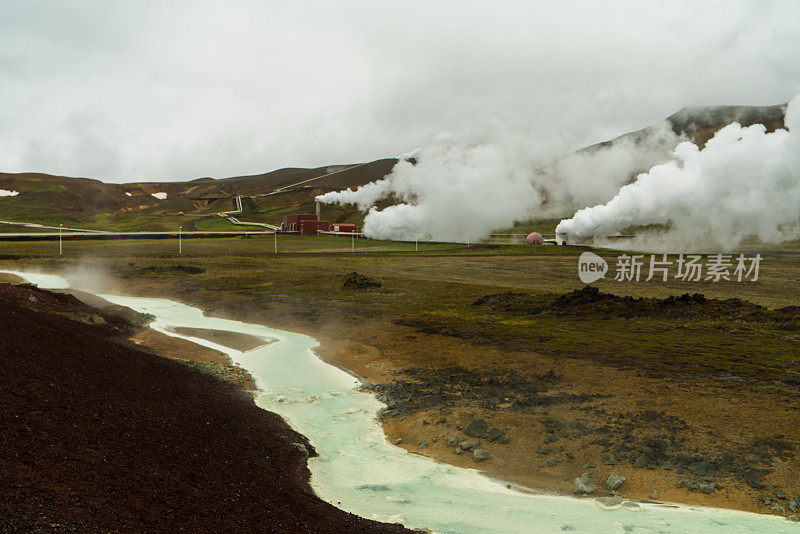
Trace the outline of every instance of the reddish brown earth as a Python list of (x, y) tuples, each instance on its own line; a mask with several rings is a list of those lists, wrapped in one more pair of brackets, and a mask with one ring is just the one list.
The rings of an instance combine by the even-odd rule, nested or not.
[(292, 443), (301, 443), (314, 452), (304, 437), (293, 431), (278, 415), (259, 409), (242, 389), (179, 363), (141, 350), (121, 338), (127, 325), (80, 303), (77, 299), (32, 288), (0, 284), (0, 496), (0, 532), (90, 531), (293, 532), (402, 532), (402, 526), (381, 524), (348, 514), (320, 500), (311, 490), (305, 458)]

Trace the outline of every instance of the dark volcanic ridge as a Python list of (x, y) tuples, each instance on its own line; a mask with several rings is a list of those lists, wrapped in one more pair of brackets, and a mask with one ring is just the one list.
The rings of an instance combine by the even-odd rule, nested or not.
[(692, 294), (672, 295), (662, 299), (656, 298), (623, 296), (602, 292), (599, 288), (587, 285), (580, 289), (554, 297), (544, 297), (514, 292), (486, 295), (475, 300), (473, 304), (477, 306), (486, 306), (503, 312), (536, 315), (541, 314), (581, 316), (589, 316), (601, 318), (628, 318), (658, 316), (669, 317), (681, 317), (702, 316), (708, 318), (743, 318), (749, 320), (799, 323), (800, 319), (800, 307), (790, 306), (775, 310), (771, 310), (756, 304), (735, 298), (722, 300), (710, 299), (699, 293)]
[(46, 292), (31, 286), (0, 285), (0, 488), (0, 532), (40, 532), (57, 531), (91, 532), (127, 531), (258, 532), (404, 532), (401, 525), (385, 525), (349, 514), (319, 499), (310, 488), (305, 456), (298, 445), (315, 454), (310, 444), (275, 414), (259, 409), (242, 389), (184, 365), (135, 348), (122, 337), (131, 327), (123, 318), (85, 306), (73, 296)]

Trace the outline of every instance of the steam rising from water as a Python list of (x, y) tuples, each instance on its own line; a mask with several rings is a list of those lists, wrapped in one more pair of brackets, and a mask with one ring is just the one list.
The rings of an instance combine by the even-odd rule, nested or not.
[[(533, 153), (534, 147), (517, 139), (500, 142), (471, 142), (451, 136), (440, 136), (435, 143), (403, 158), (387, 177), (356, 189), (328, 193), (316, 199), (325, 203), (354, 204), (367, 212), (363, 231), (368, 237), (406, 240), (475, 241), (495, 231), (529, 219), (563, 216), (586, 204), (607, 201), (633, 174), (669, 158), (669, 150), (679, 142), (665, 121), (660, 127), (652, 128), (642, 140), (622, 139), (610, 145), (586, 150), (555, 158)], [(375, 204), (387, 199), (400, 202), (380, 210)]]
[(717, 244), (727, 249), (736, 247), (745, 235), (756, 234), (762, 242), (776, 243), (797, 237), (800, 233), (800, 95), (787, 106), (785, 122), (788, 129), (767, 133), (761, 124), (743, 128), (736, 122), (722, 129), (701, 149), (689, 142), (682, 143), (674, 150), (672, 161), (652, 167), (649, 172), (639, 175), (634, 183), (622, 187), (614, 198), (607, 203), (579, 210), (571, 219), (562, 220), (556, 231), (576, 237), (604, 236), (631, 226), (665, 223), (671, 227), (667, 235), (672, 238), (693, 239), (705, 234)]

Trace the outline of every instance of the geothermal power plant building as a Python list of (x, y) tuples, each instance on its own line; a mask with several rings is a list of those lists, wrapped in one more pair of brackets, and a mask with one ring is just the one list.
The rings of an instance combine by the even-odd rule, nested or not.
[(356, 227), (354, 224), (342, 223), (332, 223), (320, 220), (316, 214), (294, 214), (292, 215), (284, 215), (282, 220), (281, 231), (289, 233), (296, 232), (302, 235), (313, 235), (319, 232), (339, 232), (356, 233)]

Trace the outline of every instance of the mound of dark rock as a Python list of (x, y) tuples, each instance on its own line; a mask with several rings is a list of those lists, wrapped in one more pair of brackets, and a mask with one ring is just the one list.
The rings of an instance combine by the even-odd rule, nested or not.
[(589, 316), (593, 319), (598, 318), (667, 317), (682, 318), (686, 317), (739, 318), (747, 320), (771, 320), (794, 324), (800, 319), (800, 309), (789, 307), (772, 311), (753, 303), (734, 298), (724, 300), (710, 299), (700, 293), (668, 296), (662, 299), (657, 298), (622, 296), (603, 292), (597, 287), (587, 285), (581, 288), (555, 297), (540, 296), (511, 292), (486, 295), (475, 300), (472, 305), (489, 307), (497, 311), (529, 315), (547, 314), (557, 316)]
[(350, 289), (358, 289), (381, 288), (382, 284), (378, 281), (363, 275), (359, 275), (357, 272), (353, 272), (346, 276), (343, 286), (343, 288)]
[(205, 273), (205, 269), (200, 267), (188, 265), (156, 266), (153, 265), (136, 269), (122, 275), (123, 278), (128, 278), (135, 277), (138, 275), (161, 274), (188, 274), (192, 275)]
[(119, 330), (107, 322), (90, 324), (82, 317), (104, 313), (82, 305), (71, 295), (49, 293), (30, 286), (4, 287), (0, 294), (0, 494), (0, 532), (360, 532), (407, 532), (402, 526), (382, 524), (349, 514), (318, 498), (310, 486), (306, 458), (316, 454), (312, 446), (279, 416), (261, 409), (241, 389), (184, 365), (119, 342)]

